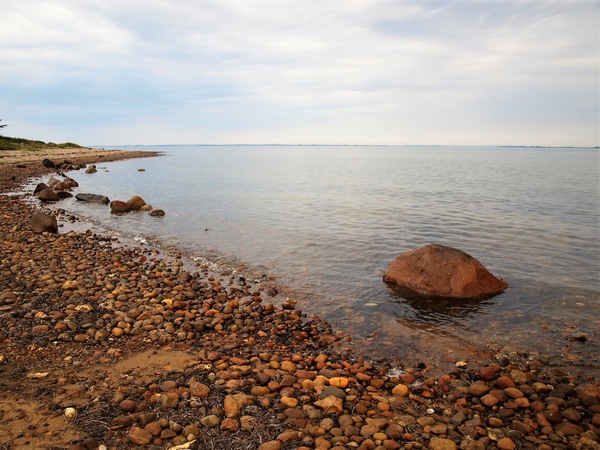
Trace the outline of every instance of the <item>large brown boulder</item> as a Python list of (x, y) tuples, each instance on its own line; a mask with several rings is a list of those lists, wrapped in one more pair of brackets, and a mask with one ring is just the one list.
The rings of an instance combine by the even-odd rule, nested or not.
[(453, 298), (486, 298), (501, 293), (507, 288), (508, 284), (494, 276), (476, 259), (464, 252), (453, 248), (435, 244), (429, 244), (417, 249), (399, 255), (391, 264), (383, 277), (384, 281), (414, 294), (427, 296)]
[(55, 217), (44, 213), (38, 210), (31, 218), (31, 229), (36, 233), (41, 233), (45, 232), (58, 233), (58, 226), (57, 221)]
[(40, 201), (44, 202), (48, 202), (59, 201), (60, 197), (52, 190), (48, 188), (49, 189), (43, 189), (39, 191), (37, 195)]
[(133, 196), (135, 197), (130, 198), (127, 202), (131, 210), (135, 210), (136, 211), (141, 209), (146, 203), (142, 198), (138, 196)]
[(49, 186), (42, 182), (43, 183), (38, 183), (34, 189), (33, 194), (35, 195), (39, 193), (41, 191), (45, 189), (49, 189)]
[(114, 200), (109, 203), (111, 204), (110, 205), (111, 213), (115, 213), (117, 214), (129, 212), (131, 209), (129, 205), (125, 202), (118, 200)]

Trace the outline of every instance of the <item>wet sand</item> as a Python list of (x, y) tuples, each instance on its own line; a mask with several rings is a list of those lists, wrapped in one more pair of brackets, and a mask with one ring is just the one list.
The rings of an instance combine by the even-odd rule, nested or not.
[[(66, 448), (71, 449), (126, 448), (257, 449), (487, 449), (597, 449), (600, 430), (600, 382), (531, 360), (522, 354), (496, 355), (480, 367), (458, 362), (454, 369), (440, 376), (432, 367), (417, 363), (398, 371), (384, 361), (372, 362), (352, 353), (352, 337), (339, 333), (317, 317), (307, 317), (293, 298), (275, 306), (269, 294), (270, 280), (247, 278), (234, 271), (216, 272), (206, 265), (191, 271), (179, 258), (161, 257), (149, 249), (124, 245), (113, 236), (98, 234), (91, 231), (35, 234), (30, 228), (31, 215), (44, 206), (30, 196), (0, 195), (0, 448)], [(0, 151), (0, 185), (3, 193), (14, 189), (32, 176), (56, 174), (56, 170), (42, 166), (42, 159), (88, 164), (151, 155), (140, 152), (58, 149), (19, 155)]]

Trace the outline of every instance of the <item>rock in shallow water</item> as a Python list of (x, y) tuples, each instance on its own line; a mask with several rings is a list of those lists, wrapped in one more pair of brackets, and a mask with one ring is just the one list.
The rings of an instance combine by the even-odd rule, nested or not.
[(131, 209), (129, 205), (125, 202), (118, 200), (114, 200), (110, 202), (111, 213), (115, 213), (117, 214), (129, 212)]
[(429, 244), (415, 250), (401, 254), (391, 263), (382, 280), (395, 286), (406, 289), (410, 293), (428, 296), (465, 299), (472, 298), (486, 298), (501, 293), (507, 288), (508, 284), (494, 276), (476, 259), (464, 252), (453, 248), (434, 244)]
[(103, 204), (108, 205), (110, 202), (109, 198), (105, 196), (96, 194), (84, 193), (80, 193), (75, 196), (76, 199), (80, 201)]
[(136, 196), (132, 197), (126, 202), (130, 209), (136, 211), (141, 209), (147, 203), (139, 196)]

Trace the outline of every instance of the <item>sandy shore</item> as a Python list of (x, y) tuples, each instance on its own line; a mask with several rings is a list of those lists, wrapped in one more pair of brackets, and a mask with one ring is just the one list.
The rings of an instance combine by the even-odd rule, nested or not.
[[(527, 359), (527, 355), (499, 355), (480, 368), (461, 363), (446, 375), (431, 377), (432, 369), (419, 364), (394, 371), (384, 362), (376, 363), (352, 356), (349, 337), (336, 332), (317, 317), (306, 317), (292, 298), (279, 306), (271, 305), (265, 280), (249, 280), (232, 271), (215, 273), (205, 266), (188, 272), (177, 258), (163, 259), (148, 249), (115, 245), (114, 237), (91, 233), (34, 234), (29, 227), (34, 210), (45, 207), (29, 196), (0, 195), (0, 449), (24, 448), (111, 449), (146, 448), (237, 449), (361, 449), (600, 449), (600, 384)], [(56, 162), (91, 163), (146, 156), (141, 152), (59, 149), (19, 155), (0, 151), (0, 180), (3, 193), (13, 189), (30, 177), (54, 172), (40, 163), (45, 157)]]

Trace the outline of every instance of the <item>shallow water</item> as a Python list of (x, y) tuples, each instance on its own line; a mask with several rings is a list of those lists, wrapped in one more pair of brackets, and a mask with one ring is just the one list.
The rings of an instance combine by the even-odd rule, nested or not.
[[(70, 173), (80, 184), (79, 192), (97, 193), (124, 200), (136, 194), (167, 213), (164, 218), (153, 218), (140, 212), (114, 217), (108, 208), (67, 200), (60, 207), (120, 232), (157, 238), (192, 255), (208, 255), (272, 275), (298, 299), (304, 312), (319, 314), (354, 337), (354, 350), (370, 356), (431, 361), (467, 357), (487, 343), (546, 355), (551, 363), (597, 367), (600, 347), (600, 261), (599, 150), (593, 149), (315, 146), (161, 146), (133, 148), (164, 151), (165, 156), (100, 164), (98, 174)], [(450, 303), (406, 300), (396, 295), (381, 280), (382, 274), (397, 254), (430, 242), (452, 246), (468, 252), (511, 286), (504, 294), (484, 301)], [(587, 342), (568, 340), (574, 332), (587, 333)]]

